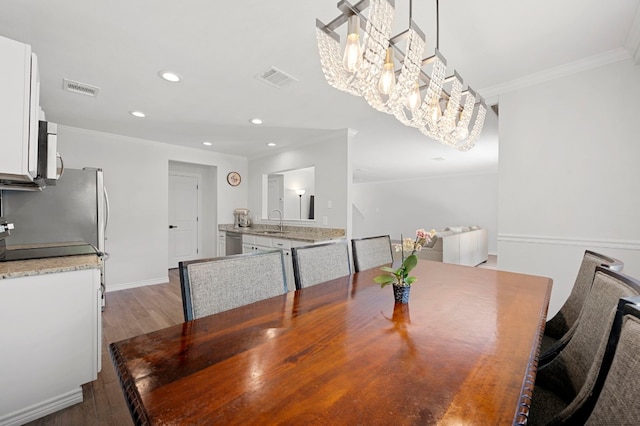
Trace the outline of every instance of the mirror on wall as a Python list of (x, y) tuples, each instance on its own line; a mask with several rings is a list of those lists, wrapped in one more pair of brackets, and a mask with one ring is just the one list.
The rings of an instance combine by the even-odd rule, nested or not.
[(278, 213), (270, 213), (275, 209), (282, 211), (284, 220), (314, 220), (315, 167), (311, 167), (282, 171), (278, 171), (263, 175), (263, 219), (278, 219)]

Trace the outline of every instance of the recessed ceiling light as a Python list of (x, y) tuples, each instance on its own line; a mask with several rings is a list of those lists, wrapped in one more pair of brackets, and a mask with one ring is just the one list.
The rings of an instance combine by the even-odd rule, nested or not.
[(258, 125), (263, 123), (264, 122), (260, 119), (258, 118), (254, 118), (249, 121), (253, 124), (254, 124)]
[(443, 157), (436, 157), (432, 158), (432, 160), (437, 162), (441, 161), (445, 161), (446, 159)]
[(275, 147), (277, 144), (273, 142), (270, 142), (266, 144), (267, 146), (271, 147)]
[(182, 80), (181, 76), (177, 74), (170, 71), (161, 71), (157, 74), (165, 80), (171, 82), (179, 82)]
[(146, 114), (140, 111), (130, 111), (130, 114), (134, 116), (139, 118), (143, 118), (146, 117)]
[(207, 146), (212, 146), (212, 143), (207, 141), (201, 143), (204, 145)]

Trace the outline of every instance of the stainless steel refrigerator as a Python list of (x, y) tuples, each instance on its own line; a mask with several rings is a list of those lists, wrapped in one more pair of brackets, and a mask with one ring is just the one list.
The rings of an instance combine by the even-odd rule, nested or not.
[(108, 257), (105, 245), (109, 211), (108, 197), (104, 182), (102, 169), (85, 168), (83, 169), (65, 169), (55, 186), (48, 186), (41, 191), (35, 192), (11, 191), (6, 190), (2, 192), (2, 206), (3, 214), (7, 221), (14, 224), (14, 229), (6, 240), (7, 250), (14, 246), (59, 243), (60, 245), (79, 242), (91, 244), (103, 257), (101, 276), (101, 283), (104, 307), (106, 284), (105, 264)]

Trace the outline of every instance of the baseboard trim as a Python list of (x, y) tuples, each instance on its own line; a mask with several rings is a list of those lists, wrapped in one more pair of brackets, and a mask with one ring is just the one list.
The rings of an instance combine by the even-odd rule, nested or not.
[(606, 239), (608, 240), (592, 240), (576, 238), (563, 238), (544, 236), (523, 235), (513, 234), (499, 234), (497, 238), (498, 242), (533, 244), (564, 246), (574, 246), (597, 249), (602, 248), (628, 250), (640, 250), (640, 241)]
[(22, 409), (15, 411), (4, 416), (0, 417), (0, 426), (7, 426), (22, 425), (76, 404), (83, 401), (83, 396), (82, 387), (64, 393), (49, 399)]
[(122, 290), (129, 289), (151, 285), (162, 284), (170, 282), (168, 275), (163, 277), (146, 280), (112, 285), (107, 284), (106, 288), (106, 292), (109, 292)]

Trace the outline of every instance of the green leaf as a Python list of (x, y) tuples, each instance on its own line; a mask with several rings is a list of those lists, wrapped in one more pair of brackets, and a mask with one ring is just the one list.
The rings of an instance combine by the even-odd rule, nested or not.
[(374, 282), (381, 284), (386, 284), (391, 283), (396, 281), (396, 280), (395, 276), (389, 275), (379, 275), (374, 278)]
[(395, 269), (394, 269), (390, 267), (384, 266), (380, 268), (383, 271), (393, 273), (395, 274), (396, 273)]
[(409, 273), (417, 264), (418, 260), (416, 255), (414, 254), (413, 254), (408, 257), (405, 260), (403, 264), (404, 265), (405, 273)]
[(417, 280), (417, 278), (413, 276), (412, 276), (405, 278), (405, 283), (408, 285), (410, 285)]

